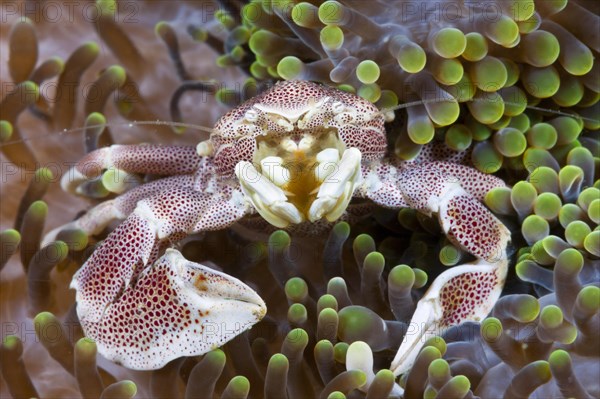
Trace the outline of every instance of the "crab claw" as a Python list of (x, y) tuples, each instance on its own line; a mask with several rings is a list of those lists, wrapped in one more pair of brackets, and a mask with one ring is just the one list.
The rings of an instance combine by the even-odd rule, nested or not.
[(87, 303), (80, 289), (86, 283), (80, 280), (85, 277), (79, 273), (74, 277), (71, 287), (77, 289), (78, 313), (87, 336), (95, 340), (99, 351), (103, 356), (128, 368), (144, 370), (161, 368), (171, 360), (183, 356), (200, 355), (220, 346), (258, 322), (266, 314), (266, 305), (256, 292), (236, 278), (187, 260), (176, 250), (169, 249), (153, 266), (142, 271), (134, 285), (128, 285), (120, 297), (105, 306), (97, 319), (93, 313), (88, 316), (85, 311)]
[(437, 277), (428, 290), (418, 303), (404, 339), (390, 367), (396, 376), (403, 374), (412, 366), (421, 348), (428, 339), (442, 334), (446, 328), (468, 321), (478, 322), (488, 315), (501, 293), (506, 277), (508, 262), (505, 257), (492, 264), (480, 259), (472, 263), (454, 267), (446, 271)]
[(361, 176), (361, 154), (359, 150), (355, 148), (350, 148), (345, 150), (340, 161), (335, 171), (327, 177), (320, 187), (316, 198), (312, 204), (309, 211), (309, 220), (313, 222), (318, 220), (325, 216), (327, 220), (334, 221), (338, 219), (346, 209), (353, 196), (357, 183)]
[(285, 228), (291, 223), (297, 224), (303, 221), (303, 217), (299, 211), (288, 199), (283, 190), (259, 172), (250, 162), (240, 161), (235, 168), (235, 173), (240, 183), (241, 188), (246, 197), (266, 221), (279, 228)]
[(179, 187), (138, 201), (135, 209), (99, 246), (74, 276), (71, 285), (76, 291), (77, 313), (85, 335), (96, 341), (100, 354), (131, 369), (155, 369), (178, 357), (203, 354), (225, 343), (260, 320), (267, 311), (264, 302), (252, 289), (235, 278), (187, 260), (176, 250), (167, 250), (163, 256), (158, 256), (170, 242), (189, 232), (202, 231), (210, 228), (226, 226), (244, 215), (244, 209), (239, 209), (218, 197)]

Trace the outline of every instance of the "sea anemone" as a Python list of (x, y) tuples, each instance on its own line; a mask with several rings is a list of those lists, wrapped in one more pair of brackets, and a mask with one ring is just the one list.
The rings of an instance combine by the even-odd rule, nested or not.
[[(0, 6), (11, 23), (2, 25), (2, 60), (7, 60), (0, 112), (0, 149), (4, 157), (0, 246), (2, 344), (0, 348), (1, 393), (19, 397), (161, 397), (320, 397), (325, 398), (397, 396), (437, 398), (600, 397), (600, 242), (599, 117), (599, 8), (590, 2), (517, 0), (478, 2), (230, 1), (185, 3), (167, 7), (151, 2), (130, 3), (101, 0), (75, 7), (72, 21), (67, 7), (59, 8), (64, 19), (52, 20), (49, 7), (57, 3), (29, 2), (4, 3)], [(186, 258), (206, 264), (242, 279), (264, 298), (270, 311), (263, 321), (222, 347), (199, 357), (181, 358), (154, 372), (132, 372), (98, 357), (95, 343), (84, 337), (74, 311), (74, 295), (67, 288), (68, 281), (110, 229), (90, 238), (78, 229), (60, 231), (55, 242), (40, 246), (44, 229), (65, 223), (87, 204), (58, 192), (56, 179), (81, 154), (64, 144), (83, 134), (85, 152), (117, 142), (199, 142), (186, 124), (141, 126), (140, 121), (167, 121), (210, 124), (229, 107), (237, 105), (281, 79), (307, 79), (354, 92), (387, 110), (389, 141), (399, 159), (412, 160), (427, 143), (439, 142), (456, 152), (456, 160), (502, 177), (511, 187), (490, 190), (484, 202), (511, 229), (514, 254), (505, 293), (486, 320), (453, 327), (426, 342), (410, 371), (397, 380), (389, 367), (396, 351), (411, 329), (410, 320), (418, 301), (438, 274), (470, 257), (441, 235), (437, 222), (410, 209), (396, 211), (368, 208), (369, 216), (357, 224), (338, 223), (322, 238), (260, 228), (252, 220), (226, 230), (190, 236), (177, 245)], [(95, 201), (111, 196), (153, 176), (128, 175), (115, 180), (111, 169), (81, 189), (81, 194)]]

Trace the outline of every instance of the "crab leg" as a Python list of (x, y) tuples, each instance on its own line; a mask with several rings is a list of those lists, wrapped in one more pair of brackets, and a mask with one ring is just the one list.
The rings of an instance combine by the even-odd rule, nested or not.
[(88, 236), (98, 234), (112, 221), (126, 218), (135, 208), (138, 201), (152, 196), (162, 191), (174, 189), (178, 187), (189, 188), (193, 187), (194, 181), (194, 176), (190, 175), (182, 175), (178, 176), (173, 176), (158, 180), (136, 187), (113, 199), (102, 202), (91, 209), (79, 218), (71, 222), (58, 227), (52, 230), (46, 234), (43, 240), (43, 246), (55, 240), (59, 232), (66, 229), (79, 229), (84, 231)]
[(61, 185), (65, 191), (76, 193), (80, 184), (88, 180), (98, 177), (103, 171), (111, 168), (129, 173), (153, 174), (162, 176), (188, 174), (193, 174), (199, 167), (201, 159), (194, 146), (131, 145), (112, 145), (91, 152), (85, 156), (67, 173), (62, 178)]
[(158, 369), (174, 358), (202, 354), (226, 342), (261, 319), (267, 311), (264, 302), (253, 290), (238, 280), (199, 264), (185, 260), (177, 250), (169, 250), (157, 260), (158, 249), (165, 240), (176, 239), (186, 234), (206, 229), (227, 227), (245, 214), (246, 209), (238, 206), (239, 191), (231, 191), (229, 196), (201, 193), (189, 188), (178, 187), (167, 190), (138, 202), (133, 212), (111, 233), (73, 277), (71, 287), (77, 290), (77, 313), (86, 335), (96, 341), (100, 353), (109, 359), (134, 369)]
[(363, 171), (363, 183), (358, 192), (381, 205), (394, 208), (408, 206), (428, 215), (436, 212), (442, 228), (450, 240), (478, 258), (472, 263), (454, 267), (438, 276), (418, 304), (404, 340), (391, 366), (395, 375), (400, 375), (410, 368), (424, 342), (432, 336), (441, 334), (444, 329), (468, 321), (479, 321), (487, 315), (498, 298), (504, 285), (507, 269), (506, 247), (510, 238), (510, 232), (496, 217), (479, 202), (490, 188), (505, 185), (498, 179), (478, 172), (473, 169), (443, 162), (431, 162), (412, 166), (402, 171), (388, 164), (374, 164)]

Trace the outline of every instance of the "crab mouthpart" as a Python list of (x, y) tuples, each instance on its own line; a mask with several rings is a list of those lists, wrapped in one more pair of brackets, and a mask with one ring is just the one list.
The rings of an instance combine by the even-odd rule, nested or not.
[(282, 140), (275, 151), (262, 149), (262, 156), (256, 166), (246, 161), (241, 161), (236, 165), (235, 172), (245, 195), (262, 217), (274, 226), (282, 228), (308, 220), (314, 222), (324, 217), (329, 221), (335, 221), (342, 215), (353, 195), (358, 181), (361, 176), (361, 152), (355, 148), (345, 149), (339, 146), (328, 146), (324, 148), (311, 135), (306, 135), (299, 140), (286, 139)]

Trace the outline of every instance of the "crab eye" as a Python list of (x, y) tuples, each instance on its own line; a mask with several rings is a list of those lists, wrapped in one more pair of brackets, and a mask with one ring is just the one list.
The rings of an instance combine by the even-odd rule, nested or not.
[(252, 122), (256, 122), (258, 119), (258, 114), (255, 110), (251, 109), (246, 111), (244, 117), (247, 121)]
[(331, 105), (332, 111), (336, 114), (338, 114), (344, 111), (344, 105), (342, 102), (336, 101)]

